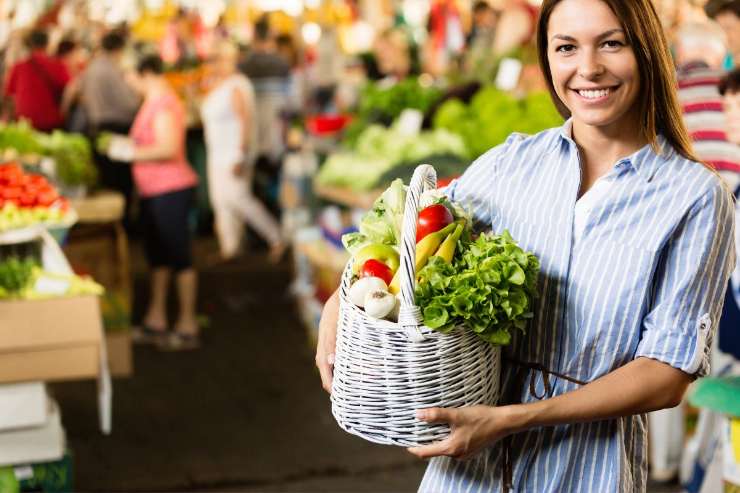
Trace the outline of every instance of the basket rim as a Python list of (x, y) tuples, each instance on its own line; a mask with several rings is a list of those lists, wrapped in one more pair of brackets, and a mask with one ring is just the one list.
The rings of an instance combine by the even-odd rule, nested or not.
[[(351, 258), (345, 266), (340, 285), (339, 294), (342, 305), (339, 310), (348, 310), (352, 312), (354, 317), (359, 317), (362, 323), (367, 326), (371, 326), (375, 329), (391, 331), (405, 332), (405, 330), (400, 322), (395, 322), (384, 319), (378, 319), (371, 317), (361, 308), (357, 306), (349, 300), (348, 293), (352, 276), (352, 260)], [(417, 327), (426, 338), (431, 336), (440, 338), (452, 336), (458, 329), (465, 330), (465, 326), (460, 324), (456, 325), (454, 329), (447, 333), (443, 333), (420, 323)]]

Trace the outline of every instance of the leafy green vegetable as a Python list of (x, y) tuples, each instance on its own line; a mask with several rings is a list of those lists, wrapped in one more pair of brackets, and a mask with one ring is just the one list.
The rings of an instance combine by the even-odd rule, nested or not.
[(344, 247), (353, 256), (360, 250), (365, 246), (373, 243), (367, 236), (359, 232), (354, 232), (352, 233), (348, 233), (343, 235), (341, 239)]
[(404, 209), (406, 197), (406, 192), (402, 179), (397, 179), (377, 198), (372, 207), (364, 216), (360, 224), (360, 233), (372, 243), (382, 243), (392, 245), (400, 244)]
[(450, 264), (437, 257), (431, 257), (427, 265), (418, 272), (418, 284), (416, 290), (416, 304), (421, 307), (425, 325), (431, 328), (446, 333), (458, 325), (463, 325), (488, 342), (501, 345), (509, 344), (514, 329), (524, 330), (528, 319), (533, 316), (532, 301), (537, 295), (537, 279), (539, 271), (539, 261), (532, 253), (523, 251), (514, 241), (507, 230), (500, 235), (482, 233), (476, 240), (461, 240), (456, 256)]
[(22, 259), (16, 256), (12, 256), (0, 261), (0, 293), (9, 296), (15, 295), (27, 287), (32, 278), (34, 267), (38, 265), (37, 262), (30, 258), (26, 258)]

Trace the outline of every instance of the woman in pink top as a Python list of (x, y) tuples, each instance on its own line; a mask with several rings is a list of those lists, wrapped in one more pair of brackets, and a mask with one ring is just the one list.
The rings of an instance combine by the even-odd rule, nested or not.
[[(191, 252), (192, 241), (188, 224), (188, 218), (198, 177), (188, 163), (185, 156), (185, 112), (183, 106), (162, 75), (162, 61), (157, 55), (144, 57), (139, 64), (139, 84), (144, 100), (131, 129), (130, 138), (112, 138), (107, 150), (108, 156), (114, 160), (133, 162), (132, 174), (136, 188), (141, 198), (141, 213), (146, 254), (152, 269), (150, 302), (141, 327), (135, 334), (140, 341), (156, 343), (163, 350), (195, 349), (198, 345), (198, 331), (195, 309), (197, 286), (197, 275), (192, 265)], [(171, 333), (167, 333), (166, 303), (169, 279), (175, 273), (179, 304), (179, 315)]]

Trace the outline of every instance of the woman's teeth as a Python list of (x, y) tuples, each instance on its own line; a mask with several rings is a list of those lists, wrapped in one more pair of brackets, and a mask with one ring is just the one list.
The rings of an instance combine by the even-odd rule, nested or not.
[(594, 99), (606, 97), (612, 91), (608, 87), (607, 89), (595, 90), (578, 90), (579, 95), (585, 98), (590, 99)]

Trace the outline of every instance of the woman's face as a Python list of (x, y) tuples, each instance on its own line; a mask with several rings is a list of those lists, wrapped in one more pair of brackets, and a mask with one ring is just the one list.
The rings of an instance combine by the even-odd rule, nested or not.
[(726, 118), (727, 136), (730, 141), (736, 144), (740, 145), (740, 91), (738, 92), (727, 92), (723, 98), (724, 108)]
[(632, 114), (640, 87), (639, 74), (635, 55), (617, 18), (606, 3), (600, 0), (563, 0), (552, 11), (548, 24), (548, 60), (555, 90), (561, 100), (570, 111), (575, 122), (601, 128), (625, 123), (637, 115)]

